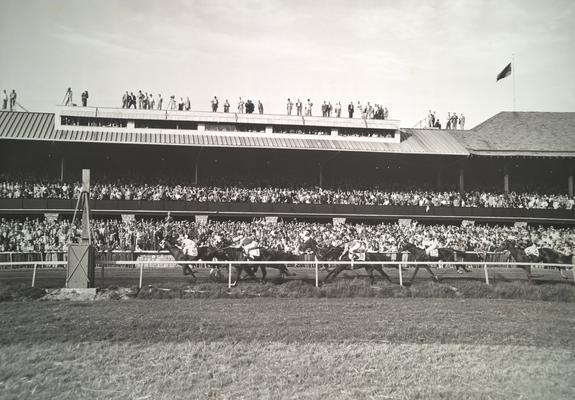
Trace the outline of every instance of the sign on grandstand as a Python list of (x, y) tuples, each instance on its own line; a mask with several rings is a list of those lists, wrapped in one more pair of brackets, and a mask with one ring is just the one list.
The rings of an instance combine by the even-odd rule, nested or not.
[(527, 222), (523, 221), (517, 221), (519, 222), (515, 222), (514, 225), (516, 227), (522, 228), (527, 227)]
[(474, 226), (475, 222), (476, 221), (468, 220), (462, 220), (461, 222), (461, 226), (463, 227)]
[(277, 224), (278, 218), (277, 216), (266, 216), (265, 219), (265, 223), (268, 224)]
[(46, 222), (50, 222), (48, 223), (54, 222), (58, 219), (59, 215), (58, 213), (46, 213), (44, 214)]
[(206, 225), (208, 221), (208, 215), (196, 215), (195, 218), (196, 223)]
[(133, 214), (121, 214), (122, 221), (125, 223), (135, 222), (135, 215)]
[(346, 218), (338, 217), (334, 217), (333, 220), (333, 224), (334, 226), (341, 225), (345, 224), (346, 220)]
[(402, 218), (398, 219), (398, 224), (401, 226), (410, 226), (412, 222), (412, 219), (407, 219)]

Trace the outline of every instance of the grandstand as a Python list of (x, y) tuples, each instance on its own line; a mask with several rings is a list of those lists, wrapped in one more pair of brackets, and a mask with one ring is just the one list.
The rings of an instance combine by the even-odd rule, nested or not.
[[(573, 169), (575, 154), (575, 113), (502, 112), (470, 130), (405, 129), (400, 127), (400, 121), (297, 116), (79, 107), (58, 107), (56, 113), (0, 112), (0, 173), (24, 172), (54, 180), (78, 181), (81, 168), (91, 168), (93, 177), (164, 179), (177, 183), (180, 179), (196, 184), (232, 179), (240, 184), (251, 181), (280, 182), (287, 181), (293, 186), (337, 187), (344, 184), (363, 188), (405, 185), (465, 193), (477, 187), (486, 187), (503, 194), (519, 190), (560, 193), (573, 199)], [(493, 222), (523, 221), (540, 223), (575, 224), (575, 210), (549, 207), (542, 209), (483, 207), (435, 207), (411, 205), (325, 204), (300, 204), (191, 201), (92, 200), (92, 210), (97, 215), (165, 215), (166, 211), (179, 216), (206, 215), (212, 217), (273, 217), (318, 219), (339, 218), (380, 221), (407, 218), (439, 222), (469, 220)], [(70, 199), (0, 199), (0, 212), (13, 215), (54, 213), (68, 215), (74, 212), (75, 201)]]

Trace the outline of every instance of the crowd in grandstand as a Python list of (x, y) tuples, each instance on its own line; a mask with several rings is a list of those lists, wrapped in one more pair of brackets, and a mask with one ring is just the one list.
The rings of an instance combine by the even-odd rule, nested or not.
[[(461, 112), (458, 116), (455, 112), (451, 113), (449, 111), (446, 120), (445, 129), (449, 130), (452, 129), (454, 130), (459, 129), (465, 129), (465, 117)], [(436, 112), (429, 110), (427, 118), (427, 127), (441, 129), (442, 127), (441, 123), (438, 117), (436, 117)]]
[[(492, 251), (501, 247), (504, 242), (511, 242), (522, 248), (532, 245), (552, 248), (564, 254), (571, 254), (575, 246), (575, 230), (571, 228), (515, 226), (449, 225), (433, 225), (386, 223), (376, 225), (356, 224), (328, 224), (304, 222), (288, 222), (268, 223), (263, 220), (249, 222), (235, 221), (213, 221), (203, 224), (188, 220), (167, 221), (146, 219), (130, 221), (96, 219), (91, 222), (92, 234), (95, 244), (99, 250), (123, 250), (128, 251), (159, 250), (161, 238), (169, 235), (175, 238), (188, 236), (199, 246), (206, 245), (217, 247), (234, 243), (234, 238), (252, 236), (262, 247), (273, 248), (297, 254), (306, 240), (311, 237), (322, 247), (331, 246), (340, 246), (355, 240), (360, 240), (366, 244), (366, 250), (370, 252), (398, 252), (400, 243), (409, 242), (421, 247), (432, 241), (439, 247), (452, 247), (475, 251)], [(78, 223), (73, 224), (67, 220), (30, 219), (19, 220), (0, 218), (0, 251), (35, 252), (66, 251), (68, 244), (79, 240), (81, 231)]]
[[(140, 183), (118, 181), (94, 182), (90, 189), (90, 198), (98, 200), (138, 200), (157, 201), (162, 200), (200, 202), (265, 203), (302, 204), (334, 204), (398, 206), (446, 207), (514, 208), (535, 209), (574, 209), (575, 198), (566, 194), (543, 194), (535, 192), (512, 191), (507, 194), (480, 190), (473, 190), (462, 193), (455, 191), (440, 191), (423, 188), (406, 187), (400, 190), (396, 188), (390, 189), (372, 186), (368, 188), (354, 187), (336, 187), (300, 186), (262, 185), (257, 182), (239, 184), (230, 182), (211, 185), (197, 185), (190, 183), (177, 184), (172, 182)], [(41, 181), (33, 177), (14, 179), (8, 176), (0, 175), (0, 198), (45, 198), (76, 199), (82, 185), (78, 182)]]

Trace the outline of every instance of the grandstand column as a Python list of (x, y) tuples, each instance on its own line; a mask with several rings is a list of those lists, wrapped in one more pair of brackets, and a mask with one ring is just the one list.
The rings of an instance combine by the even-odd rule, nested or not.
[(319, 162), (319, 187), (321, 188), (323, 187), (323, 183), (324, 167), (324, 163)]
[(434, 169), (435, 174), (436, 190), (441, 190), (442, 181), (441, 180), (442, 176), (441, 172), (441, 168), (439, 165), (435, 165), (433, 169)]
[(569, 168), (568, 183), (568, 194), (571, 198), (574, 194), (573, 185), (574, 178), (573, 180), (574, 170), (573, 166), (570, 166)]
[(508, 194), (509, 192), (509, 166), (508, 162), (505, 162), (504, 166), (504, 170), (503, 183), (504, 193)]
[(204, 148), (200, 147), (197, 154), (194, 165), (194, 182), (196, 185), (199, 184), (199, 177), (200, 161), (202, 150)]
[(459, 171), (459, 191), (462, 195), (463, 194), (465, 190), (464, 185), (464, 167), (462, 166), (460, 166)]
[(63, 182), (64, 180), (64, 174), (65, 160), (63, 155), (61, 156), (60, 165), (60, 182)]

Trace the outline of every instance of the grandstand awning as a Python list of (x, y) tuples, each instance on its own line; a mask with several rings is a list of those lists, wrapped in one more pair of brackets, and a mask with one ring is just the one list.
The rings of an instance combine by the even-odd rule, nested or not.
[(335, 137), (316, 135), (285, 135), (280, 133), (270, 134), (254, 134), (247, 132), (185, 132), (157, 130), (157, 133), (146, 130), (118, 128), (84, 127), (77, 126), (72, 129), (55, 129), (53, 113), (9, 112), (0, 112), (0, 139), (69, 142), (187, 146), (209, 147), (258, 148), (327, 151), (371, 152), (409, 154), (446, 155), (469, 156), (468, 152), (449, 131), (440, 131), (411, 129), (401, 130), (401, 143), (392, 143), (379, 141), (375, 138)]

